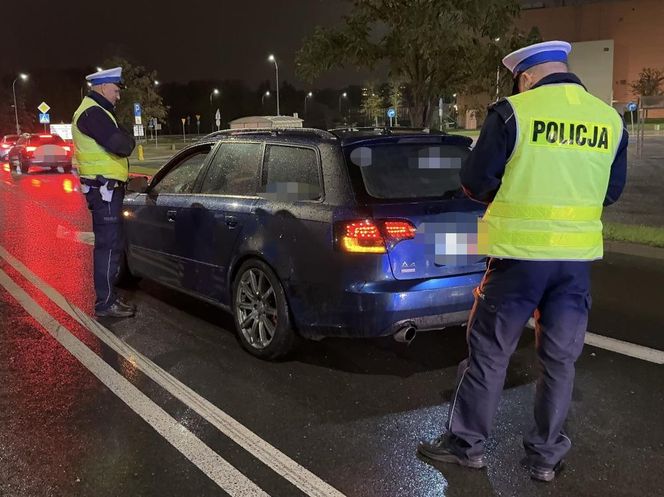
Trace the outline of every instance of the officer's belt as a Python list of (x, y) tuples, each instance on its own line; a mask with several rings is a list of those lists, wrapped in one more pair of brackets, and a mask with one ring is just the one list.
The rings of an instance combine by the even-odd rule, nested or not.
[(124, 185), (125, 183), (119, 180), (115, 179), (108, 179), (97, 175), (95, 179), (84, 178), (80, 178), (81, 183), (88, 186), (92, 188), (99, 188), (105, 185), (107, 189), (111, 190)]

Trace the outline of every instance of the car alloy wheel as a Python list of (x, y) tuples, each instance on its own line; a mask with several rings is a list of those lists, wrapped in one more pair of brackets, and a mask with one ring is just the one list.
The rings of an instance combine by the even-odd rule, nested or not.
[(256, 349), (262, 350), (269, 346), (274, 339), (278, 323), (278, 306), (275, 291), (266, 274), (260, 268), (252, 267), (242, 274), (236, 294), (235, 308), (240, 330), (247, 343)]

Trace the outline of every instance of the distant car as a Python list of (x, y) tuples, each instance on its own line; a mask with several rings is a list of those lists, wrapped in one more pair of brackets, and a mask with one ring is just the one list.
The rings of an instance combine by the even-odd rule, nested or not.
[(0, 160), (6, 160), (9, 150), (14, 146), (18, 139), (20, 135), (5, 135), (0, 142)]
[(472, 141), (467, 137), (410, 129), (354, 129), (325, 131), (309, 129), (219, 131), (182, 150), (157, 172), (148, 186), (144, 178), (131, 178), (123, 205), (127, 245), (124, 270), (125, 278), (145, 277), (231, 311), (242, 347), (258, 357), (273, 359), (289, 352), (297, 335), (310, 338), (394, 336), (399, 341), (409, 342), (418, 331), (439, 329), (466, 322), (474, 299), (473, 292), (486, 269), (485, 257), (476, 254), (477, 222), (485, 207), (465, 197), (460, 187), (459, 169), (469, 154)]
[(30, 168), (50, 169), (51, 170), (56, 169), (62, 172), (71, 172), (72, 166), (72, 147), (65, 142), (60, 136), (49, 134), (22, 134), (18, 139), (14, 146), (9, 149), (7, 159), (10, 165), (10, 169), (20, 173), (27, 174)]

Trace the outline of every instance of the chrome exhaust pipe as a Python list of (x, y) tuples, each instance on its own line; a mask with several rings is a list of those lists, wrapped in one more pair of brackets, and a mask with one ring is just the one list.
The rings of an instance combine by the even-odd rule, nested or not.
[(396, 332), (393, 336), (396, 341), (402, 343), (410, 343), (415, 338), (416, 334), (416, 328), (411, 325), (406, 325)]

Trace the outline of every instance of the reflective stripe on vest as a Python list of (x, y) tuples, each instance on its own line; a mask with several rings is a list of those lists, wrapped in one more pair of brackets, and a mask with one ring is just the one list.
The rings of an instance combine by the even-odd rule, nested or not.
[(480, 223), (479, 243), (483, 252), (493, 257), (540, 260), (590, 260), (602, 258), (603, 249), (601, 216), (612, 164), (621, 139), (623, 122), (615, 110), (587, 92), (578, 84), (561, 84), (544, 86), (507, 98), (513, 109), (517, 127), (517, 138), (513, 153), (507, 164), (499, 190)]
[(85, 177), (94, 178), (99, 175), (111, 179), (115, 179), (121, 181), (127, 181), (128, 175), (128, 159), (120, 157), (107, 151), (102, 147), (93, 139), (81, 132), (77, 125), (78, 120), (81, 114), (86, 110), (92, 107), (96, 106), (103, 110), (111, 119), (117, 127), (117, 122), (114, 116), (91, 98), (85, 97), (78, 108), (75, 112), (72, 121), (72, 135), (75, 146), (75, 153), (73, 159), (73, 163), (79, 170), (81, 176)]

